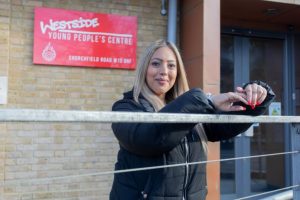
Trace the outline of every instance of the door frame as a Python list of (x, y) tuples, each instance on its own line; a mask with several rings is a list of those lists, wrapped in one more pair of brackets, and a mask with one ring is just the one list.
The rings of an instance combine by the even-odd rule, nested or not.
[[(295, 79), (294, 75), (295, 73), (294, 50), (294, 36), (292, 28), (286, 31), (288, 32), (272, 32), (255, 30), (231, 28), (222, 28), (221, 35), (229, 35), (236, 36), (234, 39), (234, 86), (243, 85), (243, 80), (249, 81), (249, 54), (245, 52), (238, 50), (239, 46), (243, 45), (246, 46), (250, 44), (241, 37), (251, 37), (275, 39), (282, 39), (284, 44), (283, 67), (283, 102), (282, 102), (285, 109), (282, 115), (295, 115), (295, 101), (296, 97), (295, 92)], [(235, 184), (237, 197), (250, 196), (251, 190), (250, 159), (247, 160), (237, 160), (235, 163)], [(240, 157), (250, 155), (250, 138), (241, 133), (241, 136), (235, 138), (235, 157)], [(291, 157), (290, 155), (285, 155), (285, 184), (288, 185), (292, 184)], [(284, 126), (284, 145), (285, 151), (290, 151), (291, 147), (291, 129), (290, 125), (286, 124)], [(246, 66), (241, 69), (236, 66)]]

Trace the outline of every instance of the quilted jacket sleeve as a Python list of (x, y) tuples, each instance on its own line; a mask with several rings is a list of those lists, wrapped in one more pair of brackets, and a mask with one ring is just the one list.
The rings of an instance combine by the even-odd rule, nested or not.
[[(179, 144), (180, 142), (189, 132), (195, 125), (194, 123), (177, 123), (173, 124), (167, 123), (113, 123), (112, 126), (113, 131), (121, 146), (131, 152), (140, 155), (145, 155), (149, 156), (154, 155), (158, 155), (169, 151)], [(205, 94), (199, 89), (192, 89), (168, 104), (158, 112), (173, 113), (201, 113), (203, 114), (214, 113), (214, 108), (209, 104)], [(142, 106), (131, 99), (124, 99), (114, 103), (112, 110), (115, 111), (138, 112), (144, 112), (144, 108)]]
[[(195, 123), (117, 123), (113, 123), (112, 126), (113, 131), (121, 146), (128, 151), (139, 155), (150, 156), (158, 155), (169, 151), (179, 144), (181, 141), (190, 131), (195, 125)], [(269, 86), (262, 82), (256, 82), (267, 89), (268, 93), (267, 97), (264, 102), (253, 110), (249, 105), (240, 104), (246, 107), (246, 111), (236, 112), (229, 112), (223, 113), (216, 111), (214, 107), (210, 104), (202, 90), (198, 89), (192, 89), (182, 95), (162, 108), (159, 112), (170, 113), (187, 113), (212, 114), (216, 113), (221, 114), (249, 115), (256, 116), (264, 113), (269, 105), (275, 97), (275, 95)], [(207, 137), (209, 141), (217, 141), (227, 139), (235, 136), (247, 130), (252, 125), (251, 123), (233, 124), (228, 123), (226, 124), (211, 124), (207, 123), (203, 125), (205, 129)], [(140, 104), (131, 99), (124, 99), (114, 103), (112, 110), (115, 111), (138, 112), (145, 112), (144, 107)]]

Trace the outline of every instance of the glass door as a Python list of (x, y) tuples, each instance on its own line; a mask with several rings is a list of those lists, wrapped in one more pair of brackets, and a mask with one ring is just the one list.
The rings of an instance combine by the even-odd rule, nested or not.
[[(281, 109), (279, 113), (273, 113), (277, 111), (272, 109), (272, 104), (271, 106), (270, 113), (265, 113), (271, 115), (279, 115), (284, 113), (285, 108), (283, 102), (283, 77), (284, 55), (284, 41), (282, 40), (256, 38), (249, 38), (249, 75), (250, 80), (262, 80), (268, 83), (272, 88), (277, 96), (275, 102)], [(261, 192), (281, 188), (285, 186), (285, 160), (284, 156), (275, 156), (270, 157), (264, 157), (255, 159), (251, 159), (251, 192)], [(267, 154), (281, 152), (285, 152), (284, 125), (282, 124), (260, 124), (254, 127), (254, 134), (250, 141), (251, 155)]]
[(295, 36), (295, 56), (296, 54), (295, 59), (295, 83), (295, 93), (296, 105), (296, 111), (295, 113), (298, 117), (300, 114), (300, 81), (300, 56), (297, 56), (300, 55), (300, 34), (299, 34)]
[[(221, 92), (232, 91), (234, 88), (234, 36), (223, 35), (221, 41)], [(228, 161), (226, 162), (221, 162), (221, 195), (222, 199), (234, 199), (235, 191), (235, 161)], [(235, 156), (234, 151), (234, 139), (228, 139), (230, 140), (221, 141), (220, 145), (221, 147), (221, 159), (232, 158)]]
[[(274, 108), (279, 108), (280, 113), (271, 113), (267, 112), (264, 114), (277, 114), (284, 113), (283, 87), (284, 61), (284, 39), (276, 39), (249, 37), (245, 37), (229, 35), (222, 35), (221, 44), (221, 92), (233, 91), (236, 86), (239, 86), (251, 80), (260, 80), (269, 84), (273, 89), (277, 96), (275, 101)], [(226, 162), (221, 162), (221, 199), (226, 200), (246, 196), (252, 194), (264, 192), (285, 186), (285, 160), (284, 156), (276, 156)], [(225, 158), (265, 154), (281, 152), (285, 151), (284, 125), (280, 124), (255, 124), (249, 131), (231, 140), (221, 142), (221, 159)]]

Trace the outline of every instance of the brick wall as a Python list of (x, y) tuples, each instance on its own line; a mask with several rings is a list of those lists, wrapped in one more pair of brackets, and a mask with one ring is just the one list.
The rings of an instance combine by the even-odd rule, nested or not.
[[(9, 25), (10, 17), (10, 5), (8, 1), (4, 0), (0, 0), (0, 76), (4, 76), (4, 77), (8, 75), (9, 59), (9, 29), (10, 23)], [(4, 123), (0, 123), (0, 194), (4, 193), (3, 181), (5, 176), (5, 154), (6, 130), (6, 124)], [(0, 200), (1, 198), (1, 194), (0, 196)]]
[[(148, 43), (160, 38), (166, 37), (166, 30), (167, 18), (160, 15), (161, 0), (46, 0), (42, 1), (34, 0), (0, 0), (0, 76), (8, 76), (8, 103), (0, 106), (0, 108), (22, 108), (104, 111), (110, 110), (112, 103), (121, 97), (123, 92), (131, 88), (134, 76), (134, 71), (114, 69), (98, 69), (75, 67), (65, 67), (38, 65), (32, 64), (34, 6), (40, 6), (103, 13), (138, 16), (138, 41), (137, 56)], [(112, 175), (100, 176), (83, 176), (54, 180), (48, 178), (71, 175), (80, 175), (112, 170), (116, 157), (118, 145), (110, 129), (110, 124), (80, 123), (0, 123), (0, 199), (99, 199), (108, 199), (112, 179)]]

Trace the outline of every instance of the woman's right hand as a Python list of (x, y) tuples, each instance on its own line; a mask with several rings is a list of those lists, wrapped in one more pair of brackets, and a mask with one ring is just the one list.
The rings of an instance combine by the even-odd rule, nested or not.
[(223, 111), (241, 111), (246, 110), (246, 108), (242, 106), (238, 105), (234, 105), (235, 102), (242, 102), (246, 104), (247, 105), (248, 103), (246, 99), (246, 95), (242, 93), (236, 92), (230, 92), (226, 93), (223, 93), (215, 95), (214, 96), (213, 94), (211, 98), (212, 102), (217, 109)]

